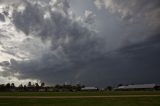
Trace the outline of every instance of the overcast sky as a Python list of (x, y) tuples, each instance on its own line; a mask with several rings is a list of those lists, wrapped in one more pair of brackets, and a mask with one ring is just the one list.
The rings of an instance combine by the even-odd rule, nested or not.
[(13, 82), (17, 84), (26, 83), (29, 81), (37, 82), (44, 82), (50, 85), (67, 83), (72, 84), (80, 83), (89, 86), (95, 86), (104, 87), (110, 85), (115, 85), (121, 83), (125, 84), (136, 83), (160, 83), (160, 0), (0, 0), (0, 83), (4, 83)]

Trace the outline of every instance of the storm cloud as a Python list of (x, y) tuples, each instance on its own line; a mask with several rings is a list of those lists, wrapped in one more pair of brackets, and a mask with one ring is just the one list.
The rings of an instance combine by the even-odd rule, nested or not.
[[(11, 59), (10, 64), (5, 70), (9, 70), (2, 73), (6, 75), (8, 73), (19, 73), (20, 75), (16, 77), (21, 78), (19, 79), (32, 78), (43, 80), (49, 82), (58, 80), (62, 81), (74, 79), (76, 71), (76, 67), (83, 67), (78, 65), (89, 61), (97, 56), (102, 53), (103, 50), (100, 50), (101, 46), (100, 40), (97, 36), (96, 32), (89, 28), (87, 24), (91, 22), (88, 17), (89, 17), (93, 20), (91, 17), (92, 13), (90, 12), (85, 15), (87, 15), (85, 21), (78, 22), (77, 19), (72, 17), (69, 12), (69, 5), (66, 0), (62, 0), (60, 1), (54, 1), (56, 2), (51, 1), (43, 3), (43, 2), (32, 3), (27, 1), (23, 2), (21, 6), (23, 6), (23, 11), (19, 11), (18, 4), (14, 9), (12, 15), (12, 21), (18, 31), (21, 31), (28, 36), (32, 36), (38, 38), (36, 39), (40, 38), (44, 44), (48, 41), (50, 41), (49, 50), (45, 51), (42, 53), (34, 54), (37, 55), (42, 54), (38, 57), (30, 60), (24, 61), (18, 61), (14, 59)], [(61, 72), (63, 77), (59, 77), (55, 74), (60, 74)], [(51, 5), (45, 5), (49, 3)], [(27, 38), (25, 41), (28, 42)]]
[[(3, 60), (0, 65), (4, 71), (0, 71), (1, 76), (6, 77), (14, 77), (20, 80), (31, 79), (35, 79), (43, 81), (49, 84), (63, 83), (67, 82), (72, 83), (78, 83), (80, 82), (87, 85), (96, 86), (104, 86), (122, 83), (152, 83), (160, 81), (159, 74), (160, 46), (159, 30), (160, 26), (159, 19), (159, 0), (140, 0), (142, 1), (134, 0), (127, 1), (115, 0), (95, 0), (95, 3), (98, 8), (105, 8), (105, 11), (108, 10), (113, 14), (118, 14), (122, 20), (121, 23), (125, 22), (124, 26), (128, 22), (135, 25), (127, 29), (128, 26), (118, 28), (124, 31), (124, 33), (131, 37), (122, 39), (123, 43), (123, 46), (118, 46), (116, 50), (107, 48), (106, 37), (101, 35), (102, 33), (97, 31), (94, 26), (96, 21), (96, 14), (89, 10), (86, 9), (83, 16), (78, 16), (71, 10), (69, 1), (65, 0), (16, 0), (15, 2), (8, 0), (0, 0), (3, 8), (0, 9), (0, 21), (2, 21), (0, 37), (5, 35), (0, 41), (0, 53), (5, 54), (1, 59)], [(126, 40), (131, 39), (136, 38), (134, 43), (127, 43)], [(141, 27), (138, 31), (129, 29), (133, 28), (137, 29), (137, 26)], [(143, 21), (145, 24), (141, 25), (136, 23)], [(105, 33), (106, 36), (113, 35), (109, 33)], [(145, 36), (146, 38), (142, 40), (140, 36)], [(117, 36), (124, 36), (119, 34), (117, 32)], [(118, 38), (114, 38), (117, 40), (122, 40)], [(116, 45), (117, 42), (112, 42)], [(9, 28), (12, 30), (5, 30)], [(146, 23), (148, 27), (145, 27)]]
[(95, 2), (94, 2), (96, 6), (100, 9), (100, 8), (104, 8), (108, 10), (113, 13), (118, 13), (121, 17), (124, 20), (128, 20), (132, 22), (137, 21), (141, 19), (144, 19), (149, 26), (152, 26), (150, 27), (151, 29), (154, 25), (154, 29), (159, 29), (160, 25), (159, 18), (160, 20), (160, 14), (159, 16), (160, 10), (160, 1), (158, 0), (140, 0), (142, 1), (136, 0), (128, 0), (130, 1), (126, 0), (95, 0)]

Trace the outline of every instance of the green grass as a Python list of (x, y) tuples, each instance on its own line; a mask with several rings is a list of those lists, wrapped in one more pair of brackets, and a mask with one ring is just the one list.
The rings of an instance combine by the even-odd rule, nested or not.
[(0, 106), (160, 106), (160, 97), (145, 97), (141, 98), (137, 97), (139, 98), (96, 98), (80, 99), (0, 99)]
[(112, 91), (110, 92), (0, 92), (0, 96), (103, 96), (118, 95), (155, 95), (159, 94), (160, 96), (160, 91)]
[[(11, 99), (0, 98), (0, 106), (160, 106), (160, 97), (154, 97), (150, 96), (152, 97), (129, 97), (125, 98), (121, 97), (115, 98), (78, 98), (72, 99), (74, 98), (62, 99), (33, 99), (31, 98), (27, 99), (9, 98)], [(101, 96), (101, 95), (105, 96), (110, 95), (108, 96), (117, 95), (160, 95), (160, 92), (158, 91), (135, 91), (127, 91), (123, 92), (117, 91), (118, 92), (112, 91), (114, 92), (55, 92), (44, 92), (40, 93), (32, 92), (31, 93), (27, 92), (18, 92), (10, 93), (8, 92), (4, 93), (0, 93), (0, 96)]]

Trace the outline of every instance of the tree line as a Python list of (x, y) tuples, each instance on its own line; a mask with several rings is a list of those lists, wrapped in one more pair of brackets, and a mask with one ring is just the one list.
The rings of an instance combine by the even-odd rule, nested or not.
[(63, 85), (47, 86), (46, 86), (44, 82), (40, 83), (41, 84), (37, 83), (33, 83), (33, 84), (30, 82), (29, 81), (27, 85), (20, 84), (19, 86), (15, 86), (15, 84), (13, 83), (1, 84), (0, 87), (0, 91), (3, 92), (15, 91), (22, 92), (50, 92), (48, 91), (52, 92), (50, 91), (54, 92), (53, 91), (57, 92), (62, 91), (80, 91), (81, 89), (82, 88), (86, 86), (78, 84), (74, 85), (64, 84)]

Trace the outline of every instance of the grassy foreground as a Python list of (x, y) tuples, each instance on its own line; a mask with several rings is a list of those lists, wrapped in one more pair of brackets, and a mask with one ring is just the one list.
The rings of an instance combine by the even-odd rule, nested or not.
[(88, 99), (90, 98), (86, 99), (0, 99), (0, 106), (160, 106), (160, 97), (155, 97), (147, 98), (149, 97), (146, 97), (142, 98), (100, 98), (94, 99), (96, 98)]
[(0, 92), (0, 96), (105, 96), (120, 95), (160, 95), (160, 91), (108, 91), (110, 92), (104, 91), (100, 91), (96, 92)]
[[(121, 97), (115, 98), (114, 97), (108, 98), (76, 98), (56, 99), (38, 99), (32, 98), (22, 99), (12, 98), (8, 99), (4, 98), (0, 98), (0, 106), (160, 106), (160, 96), (158, 97), (154, 97), (150, 96), (152, 97), (129, 97), (125, 98)], [(28, 93), (24, 92), (20, 93), (0, 93), (0, 96), (99, 96), (104, 95), (102, 96), (127, 95), (159, 95), (160, 93), (160, 92), (146, 91), (142, 91), (144, 92), (78, 92), (74, 93), (70, 92), (56, 93), (52, 92), (54, 93)]]

